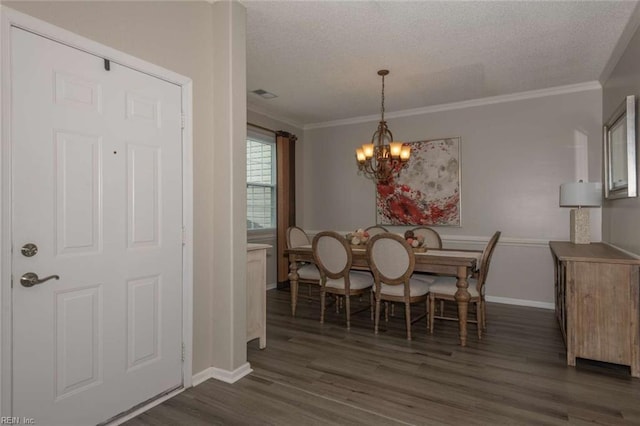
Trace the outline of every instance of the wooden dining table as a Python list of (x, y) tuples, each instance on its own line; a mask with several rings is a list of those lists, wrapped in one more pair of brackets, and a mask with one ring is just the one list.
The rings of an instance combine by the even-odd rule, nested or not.
[[(466, 346), (468, 307), (470, 296), (468, 289), (468, 277), (476, 270), (480, 260), (482, 251), (468, 250), (429, 249), (426, 253), (415, 252), (415, 266), (414, 271), (432, 273), (457, 277), (457, 285), (458, 289), (455, 294), (458, 310), (459, 336), (461, 346)], [(296, 310), (298, 294), (298, 281), (299, 277), (297, 272), (298, 262), (305, 262), (314, 263), (311, 245), (305, 245), (299, 247), (286, 249), (285, 254), (289, 259), (290, 270), (289, 275), (291, 294), (291, 310), (292, 316), (296, 316)], [(365, 246), (352, 246), (353, 264), (354, 269), (370, 270), (367, 258)]]

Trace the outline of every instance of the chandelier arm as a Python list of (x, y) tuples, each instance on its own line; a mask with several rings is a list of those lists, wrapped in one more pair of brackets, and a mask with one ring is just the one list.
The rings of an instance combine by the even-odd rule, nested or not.
[(370, 161), (368, 162), (367, 162), (365, 170), (369, 175), (371, 175), (375, 174), (375, 171), (372, 165), (372, 162)]
[(393, 134), (389, 129), (385, 121), (380, 121), (377, 129), (372, 136), (371, 143), (377, 146), (385, 145), (385, 139), (387, 139), (389, 143), (393, 141)]

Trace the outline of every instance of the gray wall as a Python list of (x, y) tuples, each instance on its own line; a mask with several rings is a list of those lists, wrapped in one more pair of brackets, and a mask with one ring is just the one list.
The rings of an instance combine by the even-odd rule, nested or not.
[[(547, 244), (548, 240), (567, 240), (569, 236), (569, 209), (558, 207), (559, 187), (561, 183), (574, 181), (576, 171), (574, 141), (576, 130), (586, 135), (589, 143), (589, 180), (599, 180), (601, 155), (599, 147), (601, 115), (601, 90), (597, 89), (498, 103), (387, 120), (397, 140), (414, 141), (458, 136), (462, 138), (461, 180), (462, 227), (436, 227), (444, 238), (447, 247), (481, 248), (496, 230), (502, 230), (502, 238), (495, 255), (487, 291), (489, 296), (545, 303), (553, 303), (553, 280), (552, 263)], [(355, 148), (369, 139), (376, 126), (375, 122), (362, 123), (305, 130), (301, 163), (297, 170), (297, 178), (305, 184), (298, 191), (298, 217), (303, 218), (302, 227), (311, 230), (333, 229), (346, 231), (375, 224), (375, 194), (372, 182), (358, 175), (354, 155)], [(600, 239), (599, 210), (593, 212), (595, 241)]]
[[(604, 240), (616, 246), (636, 254), (640, 254), (640, 198), (631, 198), (605, 201), (603, 208), (602, 231)], [(607, 121), (613, 112), (624, 100), (627, 95), (634, 95), (640, 98), (640, 29), (635, 34), (609, 77), (603, 84), (603, 122)], [(638, 132), (638, 122), (636, 122), (636, 132)]]

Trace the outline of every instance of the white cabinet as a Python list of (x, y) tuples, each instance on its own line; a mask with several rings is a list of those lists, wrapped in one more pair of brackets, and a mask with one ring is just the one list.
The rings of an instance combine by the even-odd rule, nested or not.
[(247, 342), (259, 337), (259, 345), (260, 349), (266, 348), (266, 258), (267, 250), (272, 246), (264, 244), (255, 244), (249, 243), (247, 246), (247, 292), (246, 296), (247, 304)]

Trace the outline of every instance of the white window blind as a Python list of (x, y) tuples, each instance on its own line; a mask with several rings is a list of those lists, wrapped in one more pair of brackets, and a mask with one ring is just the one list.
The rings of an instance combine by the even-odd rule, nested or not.
[(272, 229), (276, 227), (276, 155), (275, 142), (265, 136), (248, 134), (247, 141), (247, 230), (264, 229)]

